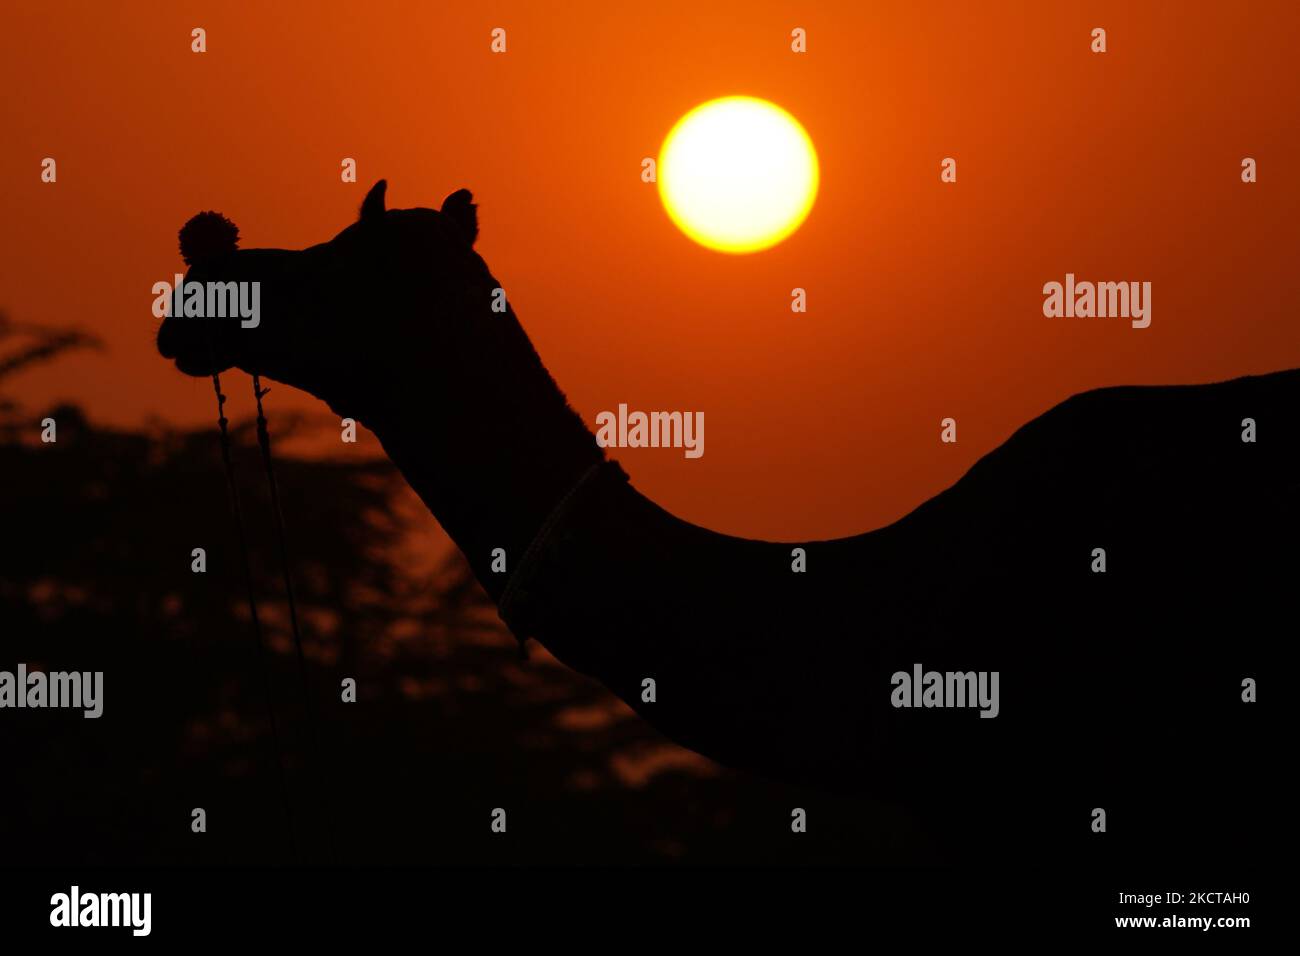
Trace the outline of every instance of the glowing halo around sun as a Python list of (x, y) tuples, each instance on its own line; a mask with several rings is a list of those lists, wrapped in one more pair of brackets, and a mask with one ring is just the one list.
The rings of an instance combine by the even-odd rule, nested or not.
[(776, 245), (797, 230), (813, 207), (819, 184), (818, 158), (809, 135), (792, 115), (769, 101), (749, 96), (730, 96), (702, 103), (682, 117), (669, 132), (660, 151), (657, 174), (660, 198), (670, 218), (688, 237), (709, 248), (735, 254), (755, 252)]

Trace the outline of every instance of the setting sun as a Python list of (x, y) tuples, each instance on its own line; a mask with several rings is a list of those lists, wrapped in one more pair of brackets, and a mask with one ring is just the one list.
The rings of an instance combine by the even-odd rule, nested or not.
[(819, 179), (818, 160), (811, 140), (801, 124), (785, 110), (765, 100), (744, 96), (732, 96), (706, 102), (686, 114), (669, 133), (659, 154), (658, 175), (660, 197), (670, 217), (686, 235), (708, 248), (730, 253), (748, 253), (768, 248), (782, 241), (801, 225), (815, 201)]

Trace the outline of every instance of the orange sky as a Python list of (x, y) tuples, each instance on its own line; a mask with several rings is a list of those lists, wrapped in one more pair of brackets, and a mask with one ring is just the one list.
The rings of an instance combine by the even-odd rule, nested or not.
[[(438, 205), (451, 190), (468, 185), (480, 201), (481, 250), (555, 377), (585, 419), (612, 408), (704, 410), (707, 453), (696, 461), (668, 448), (617, 452), (639, 487), (680, 516), (734, 534), (800, 539), (860, 532), (893, 520), (948, 485), (1022, 423), (1073, 392), (1107, 384), (1206, 381), (1300, 365), (1294, 296), (1300, 206), (1296, 3), (695, 3), (103, 3), (6, 5), (0, 39), (3, 146), (0, 150), (0, 305), (17, 320), (85, 325), (107, 340), (106, 352), (71, 357), (20, 379), (30, 405), (75, 398), (100, 420), (137, 424), (150, 414), (188, 425), (213, 418), (210, 383), (184, 379), (153, 352), (152, 284), (179, 269), (175, 231), (193, 212), (214, 207), (240, 225), (244, 246), (300, 247), (327, 239), (349, 222), (374, 179), (389, 179), (389, 206)], [(694, 245), (671, 224), (639, 170), (675, 121), (698, 102), (736, 92), (766, 97), (792, 112), (810, 132), (821, 159), (822, 189), (808, 222), (780, 247), (750, 256), (725, 256)], [(1083, 279), (1152, 281), (1153, 325), (1142, 331), (1121, 320), (1044, 318), (1041, 287), (1070, 270)], [(271, 411), (324, 406), (278, 388)], [(958, 419), (958, 445), (939, 444), (942, 417)], [(360, 183), (340, 183), (342, 157), (358, 159)], [(1089, 31), (1107, 28), (1109, 53), (1090, 53)], [(1259, 161), (1259, 183), (1240, 183), (1243, 156)], [(939, 182), (942, 157), (958, 159), (958, 183)], [(808, 54), (790, 53), (790, 29), (807, 29)], [(58, 184), (39, 182), (44, 156), (58, 159)], [(491, 28), (508, 30), (508, 53), (489, 52)], [(790, 289), (807, 289), (809, 312), (790, 313)], [(190, 52), (192, 27), (208, 30), (208, 53)], [(247, 412), (244, 384), (229, 384), (236, 414)], [(357, 348), (367, 348), (369, 317), (357, 317)]]

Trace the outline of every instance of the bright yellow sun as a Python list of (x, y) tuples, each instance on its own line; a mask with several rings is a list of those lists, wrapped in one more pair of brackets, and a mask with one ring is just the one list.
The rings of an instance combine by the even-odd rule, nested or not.
[(657, 173), (660, 197), (669, 216), (687, 236), (707, 247), (729, 253), (748, 253), (771, 247), (786, 238), (801, 225), (814, 204), (819, 182), (818, 160), (810, 136), (792, 115), (769, 101), (747, 96), (731, 96), (706, 102), (686, 114), (670, 131), (660, 151)]

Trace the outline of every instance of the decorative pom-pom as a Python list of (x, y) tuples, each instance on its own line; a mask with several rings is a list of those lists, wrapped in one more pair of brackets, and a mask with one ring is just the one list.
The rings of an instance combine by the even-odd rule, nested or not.
[(223, 215), (213, 211), (206, 211), (193, 216), (182, 228), (179, 233), (180, 251), (186, 264), (192, 266), (199, 262), (232, 252), (237, 248), (239, 231), (237, 226)]

